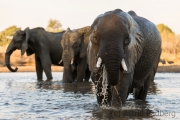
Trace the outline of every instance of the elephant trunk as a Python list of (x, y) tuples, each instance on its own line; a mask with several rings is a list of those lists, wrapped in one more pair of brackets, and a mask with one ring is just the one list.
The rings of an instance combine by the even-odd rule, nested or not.
[[(120, 48), (123, 48), (118, 46), (120, 45), (116, 44), (112, 44), (107, 47), (104, 47), (101, 49), (102, 51), (100, 52), (99, 53), (100, 56), (102, 56), (102, 62), (105, 66), (107, 74), (107, 79), (109, 84), (112, 85), (117, 85), (120, 79), (120, 70), (122, 66), (121, 63), (122, 65), (122, 60), (124, 60), (123, 57), (124, 59), (124, 54), (123, 49)], [(105, 52), (101, 52), (104, 51), (102, 49), (104, 49)]]
[(104, 59), (104, 62), (107, 74), (107, 79), (109, 84), (112, 85), (117, 85), (120, 77), (119, 73), (120, 71), (120, 65), (119, 58), (118, 57), (114, 55), (115, 56), (111, 55), (109, 57), (107, 56), (108, 57)]
[(71, 67), (68, 68), (70, 69), (64, 68), (65, 75), (64, 73), (65, 76), (64, 77), (65, 81), (67, 81), (71, 83), (73, 82), (73, 80), (71, 72)]
[(18, 70), (17, 66), (14, 70), (11, 66), (10, 63), (10, 57), (14, 50), (12, 49), (11, 48), (11, 44), (10, 44), (7, 49), (5, 55), (5, 63), (8, 69), (12, 72), (16, 72)]
[(64, 70), (65, 74), (64, 73), (65, 76), (64, 77), (65, 81), (67, 81), (71, 83), (73, 82), (73, 79), (71, 71), (72, 72), (71, 64), (73, 64), (73, 58), (71, 61), (70, 58), (69, 54), (64, 54), (63, 57)]

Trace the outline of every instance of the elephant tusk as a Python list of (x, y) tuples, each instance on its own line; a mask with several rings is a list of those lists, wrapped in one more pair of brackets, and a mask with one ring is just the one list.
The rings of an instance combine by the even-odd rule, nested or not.
[(74, 60), (74, 58), (71, 59), (71, 64), (73, 64)]
[(61, 64), (63, 62), (62, 59), (61, 59), (58, 64)]
[(121, 62), (121, 63), (123, 70), (127, 72), (128, 71), (127, 68), (124, 58), (123, 58)]
[(98, 68), (99, 68), (102, 62), (102, 60), (99, 56), (96, 66)]

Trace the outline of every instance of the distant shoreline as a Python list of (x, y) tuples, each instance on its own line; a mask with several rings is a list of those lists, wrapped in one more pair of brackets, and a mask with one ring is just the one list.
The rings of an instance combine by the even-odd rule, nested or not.
[[(17, 66), (18, 70), (17, 72), (35, 72), (35, 66)], [(63, 72), (63, 67), (61, 66), (52, 66), (51, 68), (53, 72)], [(8, 68), (6, 67), (0, 67), (0, 72), (10, 72)], [(16, 66), (12, 66), (13, 70)]]
[[(180, 65), (160, 65), (158, 68), (157, 72), (167, 72), (176, 73), (180, 73)], [(18, 66), (18, 72), (35, 72), (35, 66)], [(51, 68), (53, 72), (63, 72), (63, 67), (61, 66), (52, 66)], [(10, 72), (7, 67), (0, 67), (0, 72)], [(11, 66), (14, 68), (15, 68), (15, 66)]]
[(180, 65), (161, 65), (159, 66), (158, 67), (157, 72), (163, 72), (176, 73), (180, 73)]

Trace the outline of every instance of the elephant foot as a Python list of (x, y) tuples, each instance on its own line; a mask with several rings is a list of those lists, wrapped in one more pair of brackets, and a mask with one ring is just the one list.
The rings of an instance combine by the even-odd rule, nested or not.
[(46, 85), (51, 85), (52, 84), (52, 80), (47, 80), (43, 83)]
[(43, 84), (43, 80), (42, 79), (38, 79), (37, 81), (37, 85), (42, 85)]

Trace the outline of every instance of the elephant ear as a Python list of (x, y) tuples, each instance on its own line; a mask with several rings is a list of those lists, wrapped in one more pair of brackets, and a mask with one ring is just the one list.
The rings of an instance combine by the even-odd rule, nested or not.
[(92, 72), (96, 72), (96, 59), (98, 51), (98, 46), (94, 44), (92, 44), (92, 40), (95, 39), (96, 39), (96, 28), (93, 32), (93, 33), (90, 34), (89, 39), (87, 51), (87, 62), (89, 66), (89, 70)]
[(142, 46), (143, 48), (143, 43), (144, 39), (143, 34), (139, 26), (135, 20), (134, 20), (132, 16), (131, 16), (127, 13), (125, 14), (124, 15), (124, 16), (127, 20), (129, 24), (129, 34), (131, 41), (128, 46), (128, 51), (127, 53), (128, 57), (128, 61), (129, 65), (128, 70), (130, 72), (134, 69), (135, 65), (138, 61), (141, 56), (143, 50)]
[(24, 55), (24, 54), (28, 48), (28, 42), (30, 30), (28, 26), (24, 31), (25, 37), (25, 39), (22, 43), (21, 52), (21, 56)]
[(90, 28), (89, 26), (87, 27), (82, 28), (80, 32), (81, 34), (80, 33), (81, 37), (81, 41), (80, 52), (80, 58), (86, 57), (87, 55), (87, 49), (89, 40)]

